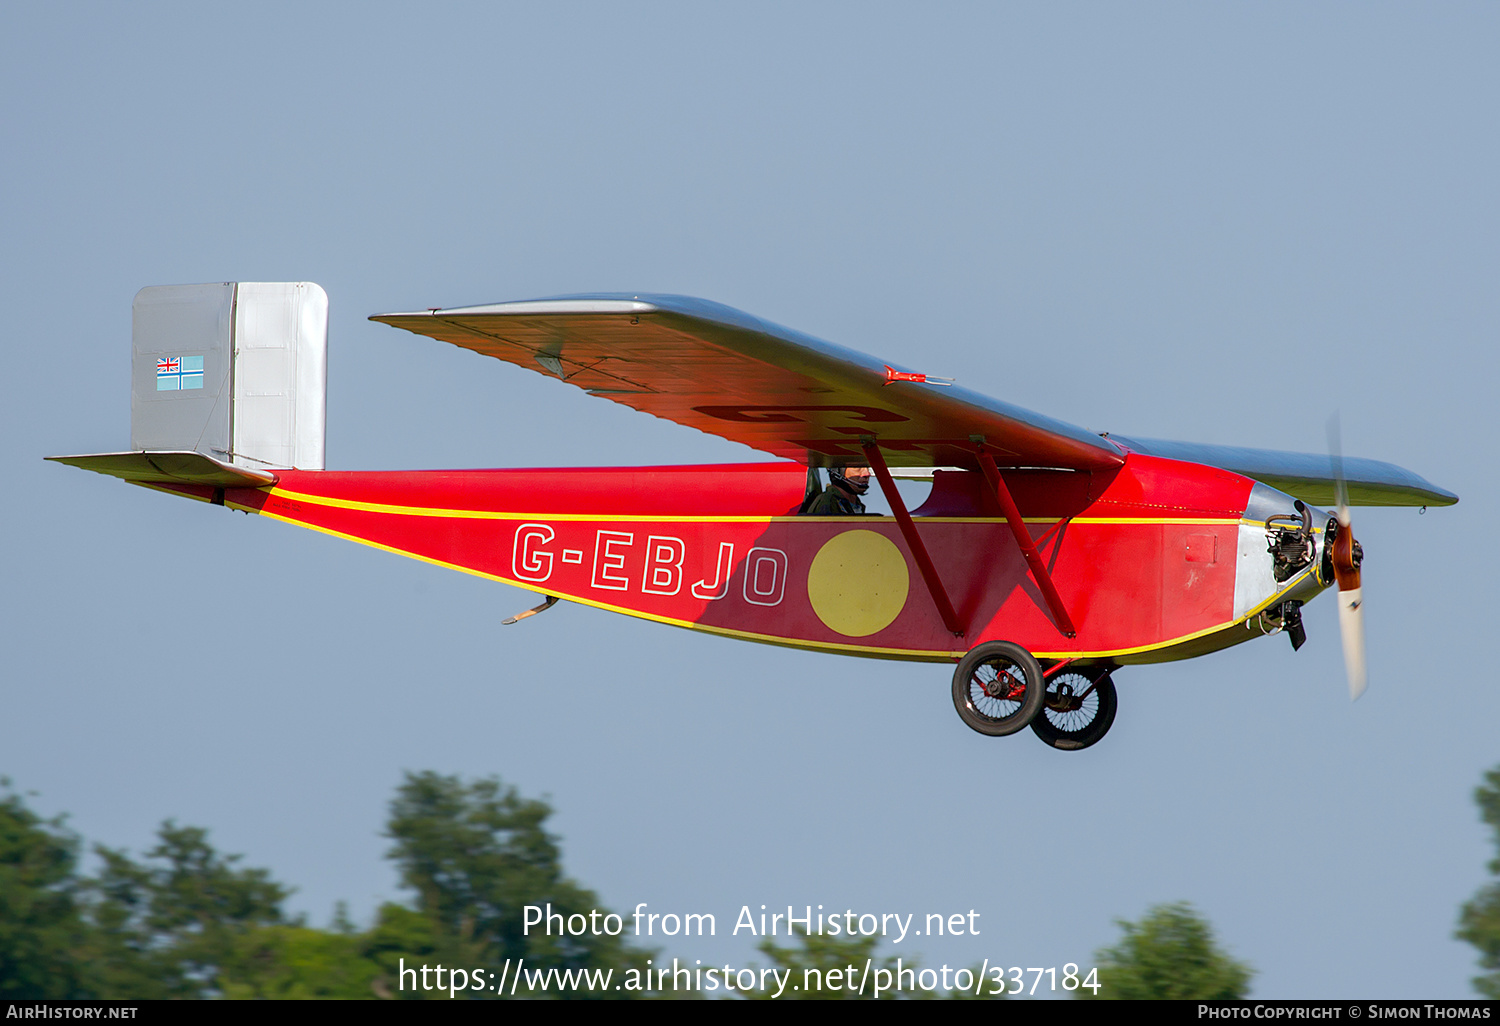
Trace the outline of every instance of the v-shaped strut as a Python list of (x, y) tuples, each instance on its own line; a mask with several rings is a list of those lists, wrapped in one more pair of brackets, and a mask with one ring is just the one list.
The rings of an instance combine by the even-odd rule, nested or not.
[(1030, 568), (1033, 577), (1042, 593), (1057, 626), (1067, 638), (1076, 637), (1076, 630), (1053, 583), (1049, 572), (991, 455), (982, 449), (978, 453), (978, 460), (991, 488), (995, 493), (1008, 524)]

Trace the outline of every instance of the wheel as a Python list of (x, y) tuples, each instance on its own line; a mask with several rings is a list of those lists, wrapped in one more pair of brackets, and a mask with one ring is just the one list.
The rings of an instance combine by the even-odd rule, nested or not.
[(1036, 718), (1043, 705), (1045, 684), (1040, 666), (1036, 659), (1022, 647), (1008, 642), (990, 642), (978, 646), (965, 655), (955, 671), (952, 691), (954, 703), (960, 718), (973, 730), (989, 736), (1005, 736), (1022, 730)]
[(1042, 711), (1031, 723), (1032, 730), (1042, 741), (1055, 748), (1066, 750), (1079, 750), (1095, 744), (1109, 731), (1117, 712), (1117, 694), (1108, 670), (1092, 670), (1085, 672), (1061, 672), (1047, 682), (1046, 697)]

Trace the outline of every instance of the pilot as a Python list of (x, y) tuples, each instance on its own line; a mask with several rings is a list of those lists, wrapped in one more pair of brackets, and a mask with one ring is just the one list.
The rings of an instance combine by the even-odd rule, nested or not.
[(813, 497), (804, 510), (805, 515), (826, 516), (849, 516), (866, 515), (866, 509), (860, 497), (868, 491), (871, 472), (870, 467), (857, 467), (843, 468), (835, 467), (829, 469), (830, 486)]

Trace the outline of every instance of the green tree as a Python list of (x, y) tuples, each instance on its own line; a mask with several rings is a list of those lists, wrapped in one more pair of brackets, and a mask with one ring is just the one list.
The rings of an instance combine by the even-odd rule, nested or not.
[(124, 852), (99, 846), (95, 849), (104, 866), (98, 876), (86, 882), (88, 920), (90, 924), (88, 963), (94, 991), (111, 998), (210, 997), (225, 993), (223, 971), (258, 964), (246, 953), (246, 937), (254, 931), (288, 925), (280, 906), (290, 891), (272, 880), (267, 870), (237, 867), (240, 856), (218, 854), (207, 841), (207, 831), (193, 827), (180, 827), (169, 821), (159, 829), (158, 843), (139, 864)]
[[(1479, 964), (1486, 972), (1471, 981), (1480, 994), (1493, 999), (1500, 998), (1500, 880), (1487, 885), (1462, 907), (1457, 937), (1475, 946), (1479, 952)], [(1474, 796), (1483, 820), (1494, 830), (1497, 849), (1500, 849), (1500, 768), (1489, 770)], [(1500, 875), (1500, 856), (1488, 863), (1490, 874)]]
[(224, 997), (232, 999), (366, 999), (390, 995), (376, 984), (382, 968), (370, 957), (368, 937), (355, 932), (341, 914), (331, 930), (319, 930), (296, 923), (256, 927), (236, 937), (221, 969), (220, 983)]
[(1074, 992), (1078, 998), (1123, 999), (1231, 1000), (1245, 998), (1254, 970), (1233, 958), (1217, 945), (1210, 926), (1187, 902), (1154, 906), (1138, 924), (1117, 919), (1124, 935), (1117, 944), (1096, 952), (1100, 987), (1097, 992), (1083, 988)]
[[(524, 960), (528, 968), (640, 970), (651, 953), (629, 948), (622, 937), (595, 931), (607, 911), (593, 892), (564, 877), (557, 841), (543, 827), (552, 810), (544, 801), (523, 798), (494, 778), (465, 783), (458, 778), (425, 772), (407, 775), (393, 800), (387, 834), (394, 842), (390, 855), (400, 869), (402, 883), (415, 893), (416, 920), (398, 906), (386, 906), (371, 936), (370, 954), (384, 969), (384, 984), (402, 997), (440, 996), (438, 991), (412, 993), (412, 987), (401, 987), (396, 970), (403, 956), (409, 965), (417, 954), (453, 967), (493, 971), (498, 980), (505, 960)], [(560, 930), (555, 919), (549, 935), (545, 923), (524, 928), (524, 907), (539, 907), (541, 916), (582, 917), (591, 925), (581, 934)], [(606, 996), (581, 990), (553, 995), (567, 997)], [(634, 991), (628, 990), (607, 996), (639, 996), (655, 988)]]
[(77, 955), (86, 931), (76, 901), (78, 840), (64, 829), (60, 820), (44, 820), (27, 808), (20, 796), (9, 790), (9, 780), (0, 777), (0, 782), (0, 873), (0, 999), (88, 998)]
[[(140, 861), (121, 850), (95, 846), (102, 867), (92, 879), (76, 875), (79, 842), (56, 821), (40, 820), (0, 779), (0, 998), (449, 998), (453, 969), (463, 970), (466, 984), (494, 982), (507, 970), (603, 970), (614, 972), (608, 990), (529, 992), (523, 985), (517, 996), (588, 997), (662, 996), (645, 967), (653, 952), (630, 948), (620, 927), (612, 937), (602, 929), (607, 912), (593, 892), (564, 877), (557, 840), (544, 829), (552, 809), (490, 779), (470, 782), (433, 773), (408, 774), (391, 805), (388, 833), (403, 884), (415, 894), (414, 906), (383, 904), (370, 930), (358, 932), (340, 909), (330, 930), (318, 930), (281, 910), (289, 891), (262, 869), (239, 866), (240, 856), (217, 853), (203, 829), (164, 823), (156, 844)], [(399, 972), (441, 963), (450, 971), (443, 990), (425, 988), (426, 978)], [(539, 908), (530, 930), (523, 921), (526, 906)], [(461, 996), (491, 995), (485, 990), (464, 990)]]

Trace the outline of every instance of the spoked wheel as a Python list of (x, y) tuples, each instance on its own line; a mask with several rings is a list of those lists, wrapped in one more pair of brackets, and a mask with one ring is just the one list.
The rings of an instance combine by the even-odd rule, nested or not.
[(1039, 662), (1023, 648), (1010, 642), (989, 642), (974, 648), (961, 660), (954, 675), (952, 693), (959, 716), (973, 730), (989, 736), (1005, 736), (1022, 730), (1036, 718), (1043, 705), (1045, 684)]
[(1061, 672), (1047, 681), (1046, 695), (1042, 711), (1031, 723), (1032, 730), (1043, 741), (1056, 749), (1077, 750), (1089, 747), (1104, 737), (1112, 725), (1117, 709), (1117, 695), (1108, 669), (1095, 669), (1084, 672)]

